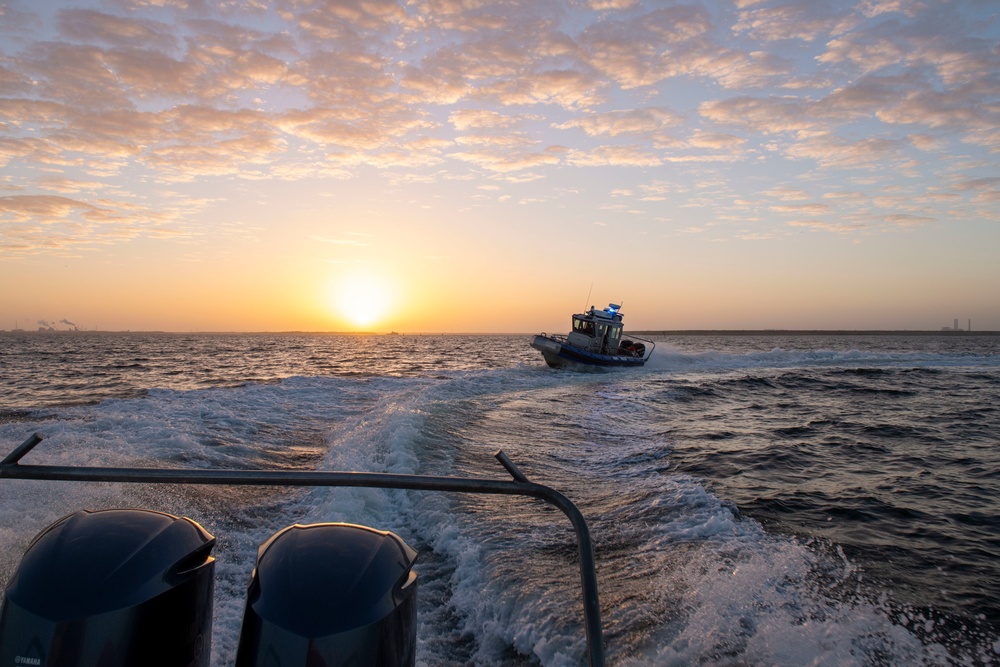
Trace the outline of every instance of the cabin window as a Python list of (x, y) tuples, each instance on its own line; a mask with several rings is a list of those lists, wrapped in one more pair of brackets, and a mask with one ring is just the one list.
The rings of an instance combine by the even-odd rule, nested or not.
[(573, 321), (573, 327), (575, 331), (590, 336), (594, 336), (594, 327), (592, 322), (574, 318)]
[(618, 340), (620, 337), (622, 332), (622, 328), (618, 327), (613, 327), (609, 333), (609, 340), (614, 341)]

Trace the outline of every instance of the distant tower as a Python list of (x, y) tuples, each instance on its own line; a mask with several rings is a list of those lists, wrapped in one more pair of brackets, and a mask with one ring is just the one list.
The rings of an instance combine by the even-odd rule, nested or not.
[(953, 330), (957, 331), (959, 330), (958, 319), (959, 318), (955, 318), (954, 321), (954, 326)]
[(969, 318), (968, 323), (967, 332), (971, 332), (971, 318)]

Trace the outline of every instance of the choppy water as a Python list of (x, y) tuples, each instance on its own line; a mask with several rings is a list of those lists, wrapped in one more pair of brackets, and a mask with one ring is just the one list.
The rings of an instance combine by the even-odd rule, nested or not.
[[(0, 443), (9, 450), (37, 430), (47, 437), (30, 462), (233, 468), (333, 469), (508, 478), (491, 456), (502, 448), (531, 479), (565, 492), (587, 515), (595, 545), (609, 664), (831, 665), (998, 664), (1000, 648), (1000, 338), (984, 336), (731, 336), (663, 338), (647, 368), (578, 375), (546, 368), (524, 336), (390, 336), (111, 334), (0, 334)], [(33, 535), (75, 508), (140, 506), (191, 516), (218, 537), (213, 665), (233, 664), (246, 585), (257, 545), (275, 530), (294, 522), (343, 520), (395, 531), (420, 551), (420, 664), (576, 665), (585, 655), (573, 537), (563, 516), (531, 501), (353, 489), (300, 490), (1, 481), (0, 486), (0, 579), (7, 581)]]

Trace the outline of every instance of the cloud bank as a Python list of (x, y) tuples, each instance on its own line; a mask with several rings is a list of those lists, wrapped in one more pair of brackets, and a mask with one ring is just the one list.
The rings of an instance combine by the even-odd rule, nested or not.
[[(142, 236), (198, 236), (191, 214), (202, 206), (187, 188), (192, 184), (330, 179), (345, 182), (371, 170), (389, 172), (396, 181), (467, 177), (498, 184), (550, 178), (567, 170), (621, 172), (633, 185), (607, 199), (631, 199), (656, 219), (655, 203), (668, 201), (702, 211), (702, 220), (770, 219), (782, 226), (842, 234), (894, 230), (961, 219), (1000, 223), (997, 156), (1000, 152), (1000, 53), (996, 11), (987, 3), (761, 1), (653, 3), (625, 0), (576, 3), (535, 0), (489, 3), (450, 0), (286, 0), (269, 3), (234, 3), (209, 0), (117, 0), (100, 4), (10, 2), (0, 7), (0, 252), (7, 256), (74, 251)], [(676, 183), (669, 197), (649, 195), (664, 182)]]

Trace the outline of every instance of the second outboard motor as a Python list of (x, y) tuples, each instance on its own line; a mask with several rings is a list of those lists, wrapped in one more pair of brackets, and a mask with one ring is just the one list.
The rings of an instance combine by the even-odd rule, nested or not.
[(236, 663), (237, 667), (263, 667), (276, 664), (285, 667), (344, 667), (351, 665), (395, 667), (415, 664), (416, 642), (416, 602), (417, 574), (412, 569), (417, 553), (393, 533), (353, 524), (324, 523), (289, 526), (274, 535), (259, 548), (257, 562), (250, 582)]
[(155, 666), (208, 667), (210, 656), (214, 560), (210, 555), (215, 539), (194, 521), (158, 512), (133, 510), (79, 511), (57, 521), (33, 539), (8, 587), (0, 621), (0, 665), (55, 667), (98, 665), (105, 667)]

